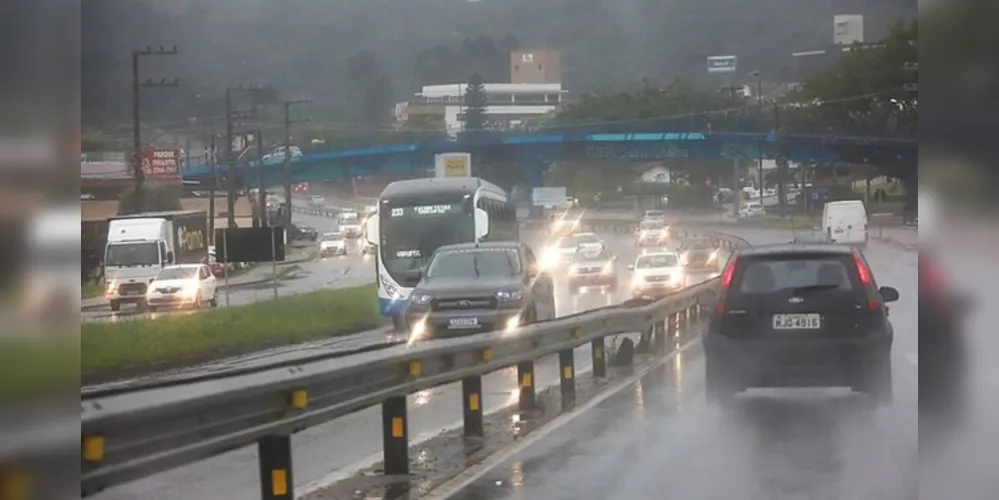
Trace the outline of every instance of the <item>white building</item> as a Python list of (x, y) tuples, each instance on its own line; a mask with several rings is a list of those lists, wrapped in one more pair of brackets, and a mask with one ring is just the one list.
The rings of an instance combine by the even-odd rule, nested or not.
[[(488, 83), (484, 85), (487, 97), (486, 118), (489, 127), (499, 129), (516, 128), (533, 119), (539, 118), (553, 111), (564, 99), (566, 92), (559, 83), (532, 84)], [(422, 120), (433, 122), (439, 121), (450, 135), (460, 132), (464, 129), (464, 101), (467, 90), (467, 83), (424, 86), (415, 96), (402, 113), (397, 105), (397, 119), (413, 119), (418, 116)]]

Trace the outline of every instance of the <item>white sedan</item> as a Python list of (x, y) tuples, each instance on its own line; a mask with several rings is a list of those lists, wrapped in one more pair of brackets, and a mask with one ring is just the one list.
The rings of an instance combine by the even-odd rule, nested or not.
[(206, 303), (213, 307), (218, 306), (218, 294), (217, 281), (207, 264), (180, 264), (164, 267), (157, 276), (150, 284), (147, 290), (146, 301), (150, 311), (155, 311), (161, 307), (188, 307), (199, 308)]
[(343, 233), (339, 232), (332, 232), (330, 233), (324, 233), (320, 238), (320, 252), (321, 256), (333, 255), (334, 256), (347, 255), (346, 239)]

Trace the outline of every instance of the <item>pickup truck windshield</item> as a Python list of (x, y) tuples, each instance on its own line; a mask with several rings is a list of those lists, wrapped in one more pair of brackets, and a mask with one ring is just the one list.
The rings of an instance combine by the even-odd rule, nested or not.
[(487, 276), (495, 277), (502, 276), (517, 276), (520, 272), (520, 268), (518, 254), (514, 249), (485, 249), (449, 250), (437, 253), (433, 258), (427, 272), (427, 278), (475, 278)]

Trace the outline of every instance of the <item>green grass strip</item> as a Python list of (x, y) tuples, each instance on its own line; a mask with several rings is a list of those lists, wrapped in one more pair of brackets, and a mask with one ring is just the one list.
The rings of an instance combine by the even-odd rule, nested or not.
[(255, 347), (271, 347), (348, 334), (378, 325), (379, 316), (374, 284), (358, 287), (312, 292), (237, 307), (221, 308), (190, 314), (114, 323), (86, 323), (81, 326), (81, 369), (83, 374), (102, 373), (121, 369), (152, 366), (204, 355), (233, 353)]

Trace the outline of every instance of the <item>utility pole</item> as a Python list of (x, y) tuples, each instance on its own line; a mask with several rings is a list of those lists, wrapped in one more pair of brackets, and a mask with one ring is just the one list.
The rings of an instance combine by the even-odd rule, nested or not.
[(284, 127), (285, 135), (283, 165), (285, 202), (286, 204), (283, 216), (283, 225), (286, 229), (291, 227), (292, 182), (291, 161), (290, 146), (291, 148), (291, 124), (306, 121), (305, 119), (293, 121), (291, 117), (291, 107), (294, 105), (311, 103), (312, 99), (299, 99), (284, 102)]
[(254, 219), (254, 227), (265, 227), (269, 225), (268, 222), (266, 208), (266, 202), (265, 177), (263, 161), (264, 154), (264, 148), (262, 134), (262, 128), (256, 131), (257, 152), (258, 154), (257, 163), (257, 172), (258, 176), (257, 181), (258, 188), (256, 204), (257, 206), (257, 215)]
[[(764, 207), (764, 187), (763, 158), (764, 148), (762, 139), (761, 137), (758, 147), (758, 168), (759, 182), (758, 189), (761, 208)], [(757, 80), (757, 100), (759, 116), (759, 122), (760, 132), (763, 133), (765, 129), (764, 128), (762, 90), (762, 78), (759, 71), (753, 71), (752, 74)]]
[(176, 78), (169, 83), (165, 78), (155, 83), (151, 78), (145, 82), (140, 81), (139, 63), (141, 58), (147, 56), (169, 56), (178, 54), (177, 47), (173, 46), (169, 51), (161, 47), (157, 51), (149, 47), (143, 50), (132, 50), (132, 56), (133, 142), (133, 168), (134, 208), (137, 213), (144, 211), (144, 198), (142, 189), (145, 178), (145, 173), (142, 168), (141, 118), (140, 109), (141, 105), (140, 94), (140, 88), (145, 87), (149, 88), (160, 87), (178, 87), (180, 81)]
[(226, 88), (226, 145), (225, 149), (226, 153), (227, 195), (227, 227), (236, 228), (235, 215), (236, 194), (237, 189), (236, 176), (236, 164), (233, 147), (234, 135), (234, 120), (245, 118), (253, 115), (252, 110), (233, 111), (232, 106), (232, 94), (237, 91), (248, 92), (257, 92), (263, 90), (263, 86), (239, 86)]
[(212, 175), (209, 193), (209, 206), (208, 229), (208, 237), (214, 246), (214, 231), (216, 215), (216, 187), (218, 187), (217, 154), (217, 147), (216, 142), (217, 134), (213, 131), (209, 139), (210, 143), (209, 148), (208, 159)]

